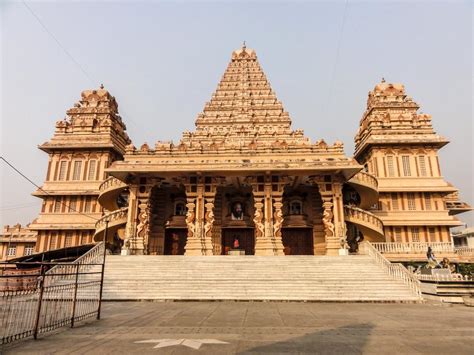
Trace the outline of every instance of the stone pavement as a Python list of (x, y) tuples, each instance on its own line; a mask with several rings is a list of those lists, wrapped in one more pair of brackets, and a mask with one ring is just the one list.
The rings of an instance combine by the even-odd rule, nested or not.
[(36, 341), (28, 340), (3, 349), (5, 354), (190, 354), (196, 353), (215, 354), (276, 353), (327, 354), (474, 354), (474, 309), (461, 305), (420, 304), (331, 303), (234, 302), (115, 302), (104, 304), (102, 320), (89, 322), (73, 329), (66, 328), (55, 334), (43, 337)]

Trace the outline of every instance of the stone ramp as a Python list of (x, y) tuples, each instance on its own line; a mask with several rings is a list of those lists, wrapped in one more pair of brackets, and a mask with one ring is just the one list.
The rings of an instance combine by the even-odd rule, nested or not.
[(106, 261), (103, 300), (211, 300), (274, 301), (280, 300), (297, 301), (386, 302), (415, 302), (420, 300), (402, 281), (396, 280), (389, 275), (368, 256), (359, 255), (355, 256), (165, 256), (108, 256)]

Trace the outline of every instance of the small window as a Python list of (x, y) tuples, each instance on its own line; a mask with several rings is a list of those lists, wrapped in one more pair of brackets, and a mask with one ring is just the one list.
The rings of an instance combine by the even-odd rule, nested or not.
[(395, 227), (395, 242), (402, 243), (401, 228), (399, 227)]
[(96, 168), (97, 161), (95, 160), (91, 160), (89, 163), (88, 180), (95, 180)]
[(84, 211), (84, 212), (88, 213), (91, 212), (91, 198), (90, 196), (86, 196), (85, 200)]
[(388, 175), (390, 177), (394, 177), (395, 175), (394, 161), (394, 157), (392, 156), (387, 156)]
[(69, 208), (69, 212), (76, 212), (77, 198), (76, 196), (72, 196), (70, 199)]
[(292, 201), (290, 204), (290, 215), (301, 215), (303, 212), (302, 206), (302, 202), (300, 201)]
[(420, 174), (422, 176), (427, 176), (426, 161), (425, 156), (421, 155), (417, 158), (419, 158), (419, 162)]
[(419, 233), (419, 228), (417, 227), (413, 227), (411, 228), (412, 238), (412, 242), (420, 242)]
[(397, 193), (393, 193), (391, 194), (392, 208), (394, 210), (399, 210), (399, 204), (398, 197)]
[(175, 215), (178, 216), (182, 216), (186, 215), (186, 207), (184, 203), (180, 202), (175, 204)]
[(431, 195), (429, 193), (425, 193), (424, 196), (425, 202), (425, 206), (426, 210), (432, 210)]
[(73, 235), (72, 232), (68, 232), (66, 233), (65, 242), (65, 247), (69, 247), (72, 246), (73, 239)]
[(409, 193), (407, 194), (408, 200), (408, 210), (416, 210), (415, 198), (414, 193)]
[(60, 162), (60, 166), (58, 180), (62, 181), (66, 180), (67, 168), (67, 161), (64, 161), (64, 160)]
[(51, 237), (50, 244), (50, 249), (56, 249), (57, 247), (57, 233), (52, 233), (50, 239)]
[(81, 175), (82, 161), (74, 161), (73, 171), (73, 175), (72, 180), (80, 180)]
[(430, 242), (436, 242), (436, 237), (435, 228), (431, 227), (429, 229), (429, 238)]
[(24, 256), (28, 256), (33, 254), (34, 253), (35, 245), (33, 244), (27, 244), (29, 245), (25, 245), (24, 252)]
[(16, 245), (10, 245), (7, 250), (7, 256), (16, 256)]
[(54, 213), (57, 213), (61, 212), (61, 197), (56, 197), (54, 203)]
[(402, 156), (402, 160), (403, 170), (404, 176), (411, 176), (410, 161), (409, 156)]

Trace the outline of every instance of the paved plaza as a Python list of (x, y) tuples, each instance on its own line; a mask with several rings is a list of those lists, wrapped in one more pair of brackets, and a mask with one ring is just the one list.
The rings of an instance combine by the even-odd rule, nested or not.
[(209, 354), (258, 353), (341, 354), (472, 354), (474, 350), (474, 309), (461, 305), (418, 304), (324, 303), (241, 302), (116, 302), (104, 304), (102, 320), (89, 322), (73, 329), (66, 328), (55, 334), (43, 337), (37, 341), (29, 340), (4, 349), (4, 354), (185, 354), (202, 353)]

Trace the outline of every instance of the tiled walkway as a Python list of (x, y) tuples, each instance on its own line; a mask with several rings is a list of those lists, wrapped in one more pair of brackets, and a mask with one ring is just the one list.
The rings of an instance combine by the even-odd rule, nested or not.
[(3, 350), (7, 354), (190, 354), (196, 353), (215, 354), (250, 353), (365, 354), (474, 354), (474, 309), (461, 305), (415, 304), (326, 303), (196, 302), (157, 303), (147, 302), (104, 303), (103, 320), (93, 321), (73, 329), (66, 328), (57, 334), (43, 337), (37, 341), (29, 340)]

